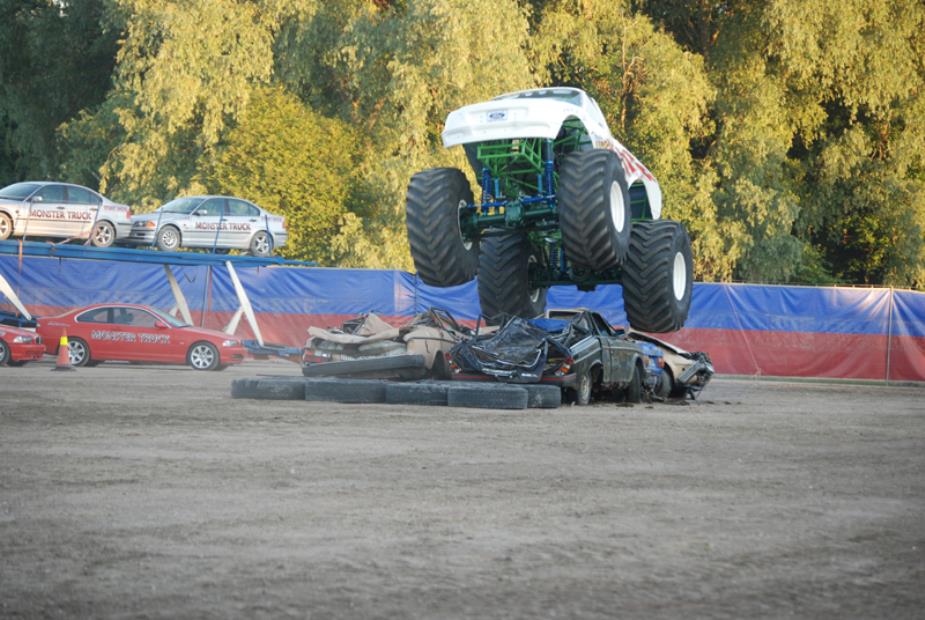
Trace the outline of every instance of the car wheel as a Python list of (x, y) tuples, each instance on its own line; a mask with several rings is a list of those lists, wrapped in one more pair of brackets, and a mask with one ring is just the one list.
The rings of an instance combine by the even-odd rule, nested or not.
[(220, 359), (218, 349), (210, 343), (206, 342), (196, 342), (189, 350), (187, 360), (190, 366), (196, 370), (217, 370), (220, 365)]
[(272, 255), (273, 251), (273, 243), (272, 238), (268, 232), (264, 231), (258, 231), (251, 240), (249, 249), (251, 254), (254, 256), (264, 257)]
[(10, 352), (9, 348), (3, 340), (0, 340), (0, 366), (5, 365), (10, 361)]
[(655, 388), (655, 394), (659, 399), (667, 400), (671, 395), (674, 388), (674, 383), (671, 374), (667, 367), (663, 369)]
[(642, 372), (640, 366), (635, 364), (633, 375), (629, 384), (625, 390), (625, 401), (631, 403), (639, 403), (642, 399)]
[(590, 372), (586, 371), (582, 371), (579, 376), (576, 391), (576, 404), (580, 406), (585, 406), (590, 404), (592, 391), (592, 382)]
[(179, 230), (175, 226), (169, 225), (161, 228), (158, 232), (156, 238), (156, 245), (159, 250), (164, 251), (175, 251), (180, 247), (181, 241), (181, 235)]
[(12, 233), (13, 227), (12, 220), (9, 215), (4, 213), (0, 213), (0, 240), (4, 240), (10, 237)]
[(109, 247), (114, 243), (116, 235), (113, 225), (108, 222), (103, 221), (101, 222), (97, 222), (92, 231), (91, 230), (90, 241), (93, 246), (104, 248)]
[(69, 362), (74, 367), (81, 367), (87, 365), (90, 360), (91, 355), (89, 346), (85, 341), (79, 338), (68, 338), (68, 345)]

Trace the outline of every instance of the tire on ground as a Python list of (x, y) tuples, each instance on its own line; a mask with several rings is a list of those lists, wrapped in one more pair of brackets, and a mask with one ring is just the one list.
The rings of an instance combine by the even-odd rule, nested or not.
[(235, 399), (244, 398), (257, 398), (256, 393), (256, 386), (259, 380), (255, 378), (240, 378), (238, 379), (234, 379), (231, 384), (231, 398)]
[(531, 263), (543, 264), (544, 259), (529, 242), (526, 234), (518, 232), (497, 236), (490, 236), (482, 238), (479, 262), (478, 289), (481, 311), (490, 324), (498, 324), (504, 315), (513, 315), (529, 318), (542, 314), (545, 309), (547, 293), (547, 288), (531, 289), (529, 283), (529, 269)]
[(91, 359), (92, 355), (89, 346), (82, 338), (73, 337), (68, 339), (68, 348), (69, 360), (72, 366), (77, 367), (86, 366)]
[(257, 381), (253, 389), (255, 394), (254, 398), (269, 400), (304, 400), (305, 390), (305, 379), (298, 377), (287, 377), (285, 378), (262, 378)]
[(625, 400), (629, 403), (637, 403), (641, 402), (643, 389), (642, 370), (638, 363), (634, 365), (634, 371), (631, 379), (625, 390)]
[(451, 407), (480, 408), (489, 409), (512, 409), (517, 410), (527, 408), (528, 398), (527, 390), (519, 386), (496, 384), (488, 384), (484, 387), (450, 387), (447, 392), (447, 404)]
[(619, 266), (623, 263), (630, 247), (632, 224), (629, 192), (622, 164), (616, 154), (603, 148), (587, 151), (578, 151), (565, 156), (561, 162), (557, 192), (560, 224), (564, 249), (567, 257), (574, 267), (592, 271), (599, 271)]
[(322, 401), (357, 404), (362, 403), (385, 403), (386, 382), (378, 380), (361, 379), (316, 378), (304, 382), (304, 399), (308, 401)]
[(447, 396), (448, 386), (434, 383), (388, 383), (385, 389), (385, 402), (389, 404), (402, 404), (443, 406), (447, 405)]
[(394, 372), (398, 374), (402, 371), (417, 371), (412, 374), (423, 374), (426, 368), (425, 356), (412, 354), (388, 356), (329, 362), (302, 366), (302, 374), (306, 377), (327, 377), (376, 373)]
[(554, 385), (530, 384), (519, 386), (527, 391), (528, 397), (528, 402), (527, 406), (530, 408), (557, 408), (561, 406), (562, 400), (562, 389)]
[(623, 296), (625, 309), (630, 325), (638, 331), (660, 333), (678, 330), (683, 326), (690, 308), (693, 277), (691, 247), (687, 232), (681, 224), (673, 221), (656, 220), (634, 223), (630, 252), (623, 270)]
[(417, 173), (409, 181), (406, 198), (406, 219), (409, 244), (417, 273), (426, 284), (443, 287), (462, 284), (474, 279), (478, 266), (479, 244), (477, 240), (465, 241), (462, 236), (460, 226), (460, 209), (473, 203), (472, 191), (464, 174), (456, 168), (436, 168)]

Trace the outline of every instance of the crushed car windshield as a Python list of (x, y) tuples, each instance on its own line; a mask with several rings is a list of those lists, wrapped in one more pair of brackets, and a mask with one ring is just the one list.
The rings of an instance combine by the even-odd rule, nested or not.
[(15, 200), (23, 200), (36, 191), (41, 186), (34, 183), (15, 183), (17, 184), (10, 185), (0, 190), (0, 198)]
[(173, 213), (188, 214), (192, 212), (204, 199), (200, 197), (194, 198), (189, 197), (185, 198), (179, 198), (169, 202), (161, 207), (159, 211), (166, 213)]

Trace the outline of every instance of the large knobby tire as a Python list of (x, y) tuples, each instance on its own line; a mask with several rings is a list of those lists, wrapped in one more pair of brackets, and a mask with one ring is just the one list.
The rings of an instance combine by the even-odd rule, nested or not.
[(87, 365), (91, 359), (91, 354), (89, 346), (82, 338), (68, 338), (68, 353), (70, 365), (74, 367), (82, 367)]
[(4, 213), (0, 213), (0, 241), (5, 240), (11, 236), (13, 229), (13, 225), (12, 220), (10, 216)]
[(467, 240), (463, 238), (460, 226), (460, 210), (473, 203), (473, 195), (467, 179), (460, 170), (452, 168), (436, 168), (417, 173), (410, 179), (406, 199), (406, 218), (409, 243), (416, 270), (423, 282), (429, 285), (445, 287), (466, 283), (474, 278), (478, 267), (479, 244), (477, 240)]
[(175, 251), (180, 247), (182, 239), (180, 231), (175, 226), (169, 225), (165, 225), (157, 232), (156, 239), (156, 245), (159, 250), (164, 251)]
[(693, 277), (691, 245), (687, 232), (679, 222), (658, 220), (634, 223), (630, 251), (623, 272), (623, 296), (625, 309), (630, 325), (638, 331), (659, 333), (675, 331), (683, 326), (690, 308)]
[(105, 248), (112, 246), (116, 238), (116, 232), (114, 227), (111, 223), (104, 221), (100, 221), (95, 224), (90, 235), (90, 243), (95, 247)]
[(560, 166), (557, 196), (560, 222), (564, 249), (569, 260), (574, 267), (592, 271), (599, 271), (616, 267), (623, 263), (628, 252), (632, 230), (629, 192), (623, 168), (617, 155), (610, 151), (596, 149), (589, 151), (578, 151), (564, 157)]
[(537, 248), (533, 247), (524, 233), (519, 232), (498, 236), (490, 236), (482, 238), (479, 261), (478, 292), (482, 314), (490, 324), (498, 324), (505, 314), (529, 318), (542, 314), (546, 306), (547, 288), (531, 288), (528, 277), (530, 264), (534, 262), (540, 263), (543, 259)]

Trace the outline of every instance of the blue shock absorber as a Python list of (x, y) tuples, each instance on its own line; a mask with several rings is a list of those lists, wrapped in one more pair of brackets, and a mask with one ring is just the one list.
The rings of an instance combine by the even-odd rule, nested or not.
[(482, 194), (481, 201), (482, 205), (481, 207), (483, 213), (487, 213), (488, 209), (487, 205), (491, 200), (491, 189), (492, 181), (490, 171), (487, 166), (482, 168), (481, 175)]

